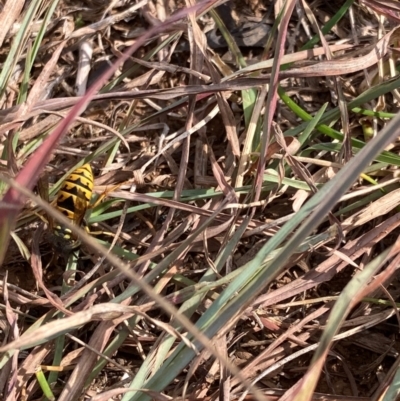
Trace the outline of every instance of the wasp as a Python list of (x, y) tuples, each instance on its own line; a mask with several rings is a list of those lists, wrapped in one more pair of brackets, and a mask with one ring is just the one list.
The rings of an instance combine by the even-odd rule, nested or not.
[[(92, 169), (89, 163), (87, 163), (73, 171), (63, 182), (55, 198), (51, 203), (56, 208), (74, 224), (83, 228), (92, 235), (96, 232), (91, 232), (85, 218), (87, 210), (95, 208), (109, 193), (120, 187), (123, 183), (113, 186), (101, 194), (92, 205), (91, 201), (94, 185), (94, 179)], [(47, 241), (51, 243), (55, 253), (67, 257), (80, 248), (81, 241), (69, 228), (47, 216), (46, 220), (49, 230), (46, 235)], [(38, 181), (38, 192), (42, 198), (48, 201), (49, 195), (48, 184), (48, 180), (43, 177)], [(114, 234), (108, 232), (102, 231), (97, 233), (114, 236)]]
[[(88, 163), (76, 169), (66, 178), (57, 194), (55, 202), (55, 207), (73, 223), (79, 226), (83, 226), (88, 232), (88, 227), (85, 221), (85, 216), (86, 212), (90, 206), (94, 184), (93, 172), (91, 167)], [(50, 240), (55, 250), (61, 253), (66, 254), (70, 253), (80, 247), (81, 241), (74, 235), (70, 229), (59, 223), (53, 222), (50, 218), (50, 226), (52, 233)]]

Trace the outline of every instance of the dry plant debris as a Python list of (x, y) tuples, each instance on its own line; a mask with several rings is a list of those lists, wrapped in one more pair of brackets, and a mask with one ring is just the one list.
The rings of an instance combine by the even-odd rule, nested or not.
[[(6, 400), (204, 400), (378, 400), (385, 394), (392, 400), (399, 392), (397, 376), (400, 357), (398, 298), (399, 293), (399, 149), (397, 116), (400, 99), (398, 54), (400, 9), (397, 2), (381, 0), (338, 1), (192, 0), (35, 1), (7, 0), (0, 7), (0, 43), (1, 221), (0, 398)], [(95, 182), (93, 199), (80, 205), (88, 223), (78, 220), (79, 188), (63, 184), (66, 177), (88, 162), (93, 167)], [(82, 246), (69, 252), (55, 251), (51, 241), (51, 227), (57, 222)], [(61, 186), (71, 194), (70, 215), (62, 216), (54, 201)]]

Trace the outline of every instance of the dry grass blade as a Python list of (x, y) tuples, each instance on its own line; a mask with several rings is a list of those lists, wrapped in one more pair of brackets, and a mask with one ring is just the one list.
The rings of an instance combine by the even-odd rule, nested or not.
[(0, 14), (0, 26), (3, 28), (0, 32), (0, 46), (2, 46), (7, 34), (14, 23), (16, 23), (18, 17), (24, 5), (24, 1), (22, 0), (12, 2), (6, 2)]
[(32, 333), (24, 335), (17, 339), (0, 348), (0, 352), (4, 352), (25, 347), (29, 347), (40, 342), (46, 342), (61, 333), (83, 325), (88, 322), (93, 321), (105, 321), (123, 318), (122, 320), (129, 318), (130, 315), (140, 313), (140, 308), (130, 307), (122, 305), (110, 304), (103, 303), (100, 305), (96, 305), (86, 311), (78, 312), (73, 315), (61, 320), (54, 321), (43, 326)]

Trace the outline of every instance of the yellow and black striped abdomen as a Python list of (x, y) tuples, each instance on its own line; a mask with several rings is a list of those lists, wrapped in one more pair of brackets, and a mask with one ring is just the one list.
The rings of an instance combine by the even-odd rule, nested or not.
[(67, 217), (74, 222), (79, 225), (81, 224), (87, 209), (90, 204), (94, 184), (93, 173), (90, 164), (85, 164), (72, 172), (63, 183), (58, 193), (56, 200), (56, 208), (60, 211)]

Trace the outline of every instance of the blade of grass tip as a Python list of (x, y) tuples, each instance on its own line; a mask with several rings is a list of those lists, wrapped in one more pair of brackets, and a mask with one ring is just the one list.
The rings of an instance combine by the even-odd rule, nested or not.
[(38, 53), (44, 36), (46, 32), (47, 27), (50, 22), (55, 10), (59, 3), (59, 0), (52, 0), (51, 3), (47, 9), (43, 20), (32, 47), (32, 52), (33, 58), (32, 63), (29, 67), (30, 70), (33, 67), (33, 63)]
[[(247, 66), (246, 62), (239, 48), (231, 34), (218, 14), (215, 9), (210, 10), (210, 14), (225, 40), (237, 63), (240, 68), (243, 68)], [(245, 121), (245, 125), (247, 128), (250, 122), (253, 111), (254, 106), (257, 96), (257, 89), (248, 89), (246, 90), (242, 90), (243, 108)]]
[[(60, 366), (63, 357), (63, 353), (65, 342), (65, 336), (66, 335), (62, 334), (56, 337), (54, 348), (54, 353), (52, 366)], [(79, 248), (77, 251), (72, 253), (68, 258), (65, 272), (68, 274), (68, 272), (74, 272), (77, 270), (78, 262), (78, 258)], [(56, 370), (50, 372), (47, 381), (51, 387), (58, 379), (59, 372)], [(61, 296), (67, 293), (70, 288), (63, 278)], [(65, 315), (60, 312), (57, 316), (58, 319), (62, 319)], [(74, 275), (71, 275), (67, 278), (70, 280), (74, 279)]]
[(280, 399), (283, 401), (307, 401), (311, 400), (321, 372), (325, 363), (325, 359), (327, 355), (334, 336), (336, 335), (347, 315), (359, 300), (358, 294), (362, 293), (365, 287), (374, 275), (391, 254), (395, 245), (386, 250), (371, 262), (360, 272), (355, 276), (351, 280), (346, 286), (335, 303), (330, 314), (328, 322), (320, 339), (319, 344), (310, 363), (310, 367), (304, 377), (294, 387), (299, 387), (298, 391), (295, 390), (289, 391)]
[[(274, 38), (277, 37), (277, 34), (280, 23), (281, 23), (282, 13), (279, 13), (277, 17), (276, 17), (272, 26), (267, 36), (267, 38), (264, 45), (263, 52), (260, 58), (261, 62), (261, 63), (267, 59), (272, 52), (272, 47), (274, 42)], [(273, 10), (272, 4), (269, 11), (265, 14), (264, 18), (267, 19), (269, 18)]]
[[(321, 108), (315, 115), (298, 139), (301, 145), (305, 143), (318, 124), (324, 113), (329, 103), (325, 103)], [(282, 185), (292, 185), (296, 186), (300, 184), (305, 186), (308, 188), (308, 184), (305, 183), (296, 179), (294, 180), (285, 178), (284, 176), (283, 180), (272, 170), (270, 171), (269, 168), (270, 174), (264, 174), (264, 179), (271, 182), (271, 178), (274, 179), (276, 175), (276, 179), (280, 181), (274, 181)], [(286, 171), (285, 175), (288, 174), (291, 168), (285, 163), (286, 167)], [(305, 189), (308, 191), (309, 189)], [(278, 90), (279, 93), (279, 87)], [(319, 187), (319, 185), (316, 186)]]
[[(342, 18), (348, 15), (348, 11), (355, 1), (356, 0), (347, 0), (340, 8), (336, 13), (324, 26), (321, 30), (323, 34), (327, 34)], [(321, 40), (319, 34), (316, 34), (313, 38), (302, 47), (301, 50), (305, 50), (310, 49)]]
[(302, 134), (299, 135), (298, 140), (302, 146), (307, 141), (311, 134), (319, 123), (323, 116), (325, 112), (328, 105), (328, 103), (326, 103), (322, 105), (322, 106), (315, 115), (310, 122), (305, 129)]
[(19, 210), (15, 210), (12, 212), (7, 208), (0, 206), (0, 222), (1, 220), (0, 229), (0, 267), (4, 260), (7, 251), (11, 233), (13, 229), (14, 225), (13, 219), (17, 214)]
[(256, 101), (255, 106), (252, 110), (253, 112), (251, 116), (250, 120), (247, 126), (246, 135), (243, 144), (243, 146), (238, 165), (238, 169), (234, 186), (236, 187), (234, 188), (241, 187), (243, 184), (245, 174), (248, 169), (249, 162), (253, 151), (260, 147), (260, 124), (262, 107), (264, 106), (265, 99), (267, 95), (268, 88), (267, 85), (263, 85)]
[(46, 400), (53, 401), (57, 399), (55, 397), (51, 390), (51, 388), (41, 368), (40, 367), (36, 370), (35, 374), (39, 385), (43, 393), (43, 395), (48, 399)]
[[(26, 61), (23, 76), (22, 81), (19, 87), (17, 102), (17, 104), (21, 104), (25, 102), (27, 97), (28, 89), (28, 85), (30, 78), (30, 70), (28, 69), (28, 65), (32, 64), (32, 49), (30, 43), (28, 43), (27, 46), (26, 57)], [(15, 150), (14, 146), (16, 147), (17, 143), (18, 142), (16, 142), (13, 147), (14, 152)], [(14, 138), (18, 139), (18, 135), (15, 135)]]
[(247, 66), (246, 62), (239, 48), (234, 39), (225, 25), (223, 21), (216, 10), (212, 8), (209, 12), (215, 23), (225, 40), (237, 63), (237, 64), (241, 69)]
[(258, 201), (261, 193), (263, 177), (262, 171), (264, 170), (266, 156), (271, 136), (271, 130), (273, 118), (276, 108), (278, 96), (277, 90), (279, 86), (279, 75), (280, 63), (285, 50), (284, 46), (286, 41), (288, 25), (294, 8), (296, 3), (294, 0), (287, 0), (282, 8), (279, 15), (282, 16), (277, 39), (273, 65), (272, 66), (271, 77), (265, 110), (263, 130), (259, 161), (257, 167), (256, 176), (254, 182), (254, 201)]
[[(111, 91), (114, 87), (123, 82), (126, 77), (136, 76), (136, 72), (143, 67), (139, 64), (135, 64), (125, 72), (115, 78), (101, 89), (98, 93), (106, 93)], [(173, 34), (162, 42), (158, 44), (153, 48), (148, 51), (141, 59), (145, 61), (149, 61), (161, 51), (179, 37), (182, 36), (180, 32)]]

